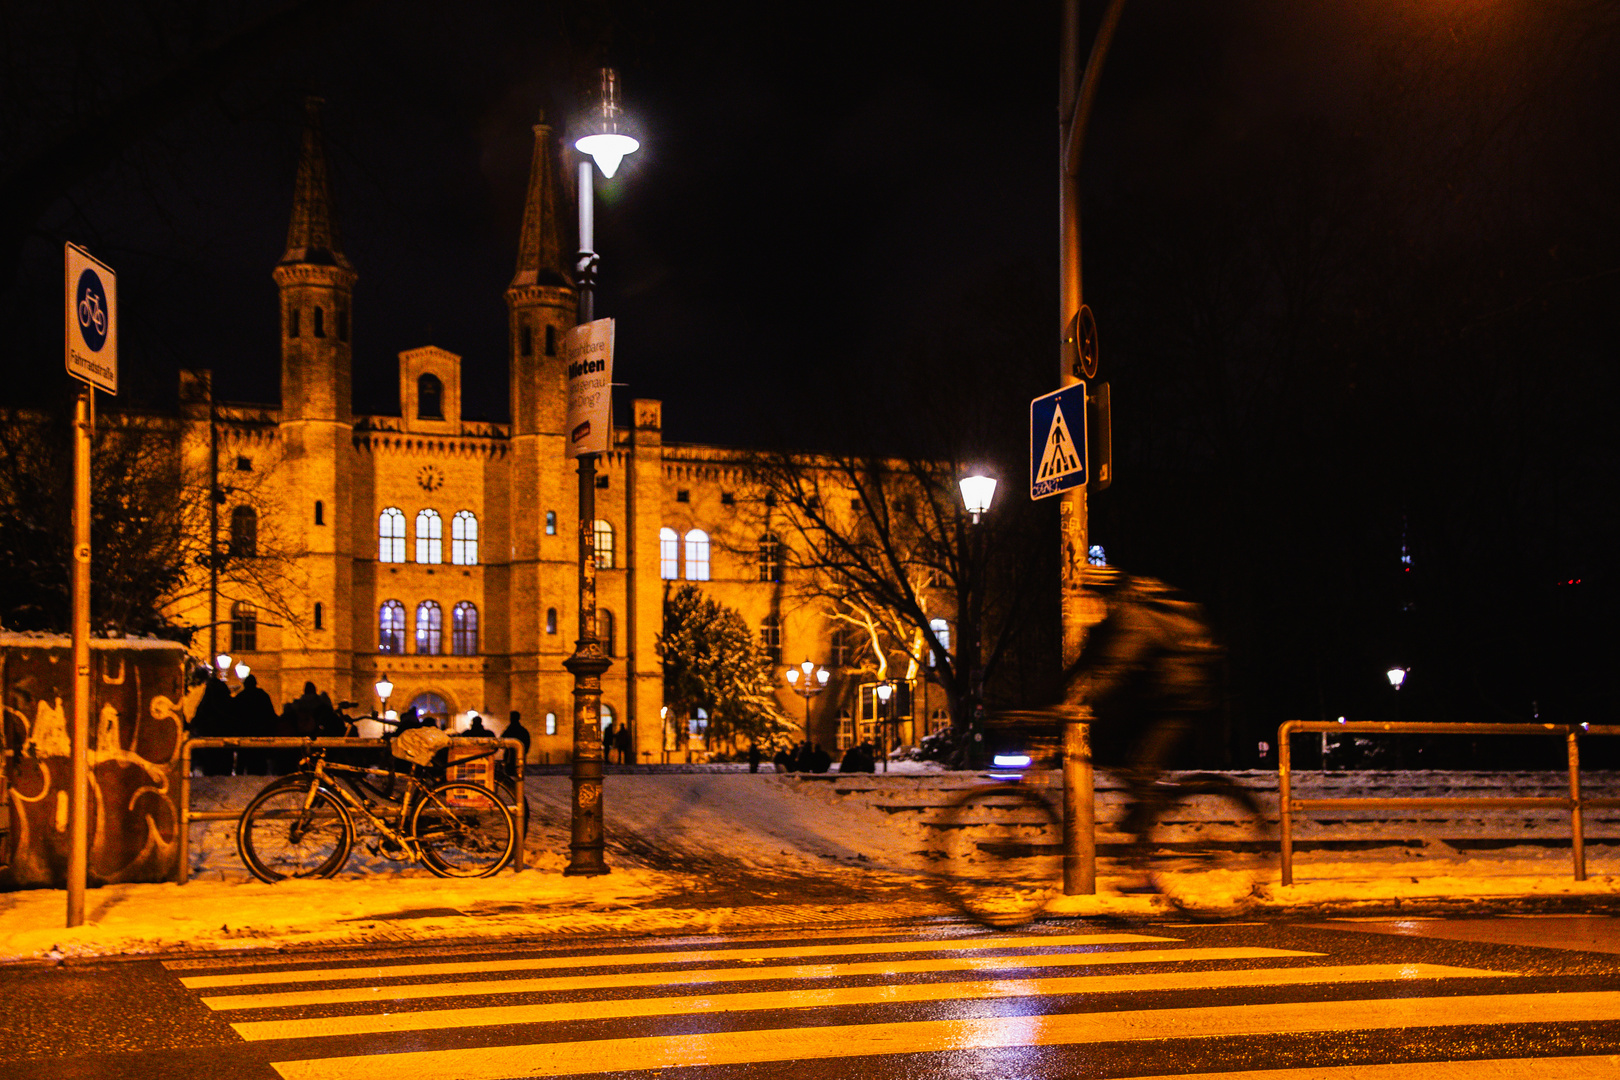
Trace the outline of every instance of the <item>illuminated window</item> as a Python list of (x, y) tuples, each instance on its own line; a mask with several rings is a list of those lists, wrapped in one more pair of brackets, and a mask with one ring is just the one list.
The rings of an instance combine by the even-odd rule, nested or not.
[(614, 565), (614, 533), (611, 524), (603, 520), (597, 519), (594, 524), (595, 566), (599, 569), (612, 569)]
[(476, 565), (478, 561), (478, 520), (470, 511), (464, 510), (456, 513), (452, 520), (452, 564), (457, 565)]
[(599, 704), (600, 727), (605, 731), (608, 727), (614, 723), (615, 715), (613, 709), (607, 703), (603, 702)]
[(555, 511), (547, 511), (545, 517), (545, 531), (546, 535), (555, 535), (557, 528), (557, 516)]
[(932, 713), (929, 724), (929, 734), (936, 734), (949, 729), (951, 725), (950, 715), (946, 708), (935, 708)]
[(237, 506), (231, 512), (231, 555), (238, 557), (253, 557), (257, 555), (257, 514), (252, 506)]
[(837, 738), (837, 747), (841, 750), (846, 750), (854, 745), (854, 726), (853, 719), (849, 711), (846, 709), (839, 712), (839, 726)]
[(379, 561), (385, 563), (402, 563), (406, 561), (406, 524), (404, 515), (399, 509), (391, 507), (383, 510), (379, 518)]
[(439, 655), (442, 644), (442, 611), (436, 602), (430, 600), (421, 602), (416, 610), (416, 652), (421, 655)]
[(850, 666), (853, 652), (852, 641), (854, 637), (854, 629), (843, 623), (835, 623), (830, 634), (829, 645), (830, 658), (829, 666), (835, 668), (844, 668)]
[(685, 535), (685, 580), (700, 581), (710, 580), (710, 567), (709, 556), (710, 544), (708, 535), (701, 530), (693, 529)]
[(557, 735), (557, 715), (552, 712), (545, 713), (544, 732), (547, 735)]
[(1089, 565), (1100, 566), (1107, 565), (1107, 557), (1103, 546), (1099, 544), (1094, 544), (1089, 546), (1087, 559)]
[(693, 717), (689, 721), (689, 735), (698, 738), (705, 738), (709, 720), (707, 711), (703, 708), (697, 708)]
[(418, 418), (429, 419), (443, 419), (442, 399), (443, 395), (443, 385), (440, 379), (432, 374), (424, 374), (419, 377), (417, 385), (418, 401)]
[(673, 529), (665, 527), (659, 531), (660, 555), (660, 577), (665, 580), (675, 580), (678, 576), (678, 562), (679, 538)]
[(381, 606), (379, 613), (379, 652), (389, 654), (400, 655), (404, 653), (406, 615), (403, 604), (396, 600), (387, 600)]
[(558, 616), (556, 608), (548, 608), (545, 621), (546, 633), (554, 635), (558, 632)]
[(255, 606), (245, 600), (234, 603), (231, 610), (231, 647), (233, 652), (250, 652), (257, 650), (257, 616)]
[(476, 655), (478, 650), (478, 613), (476, 608), (471, 602), (463, 601), (454, 606), (452, 614), (452, 655), (469, 656)]
[[(941, 648), (948, 656), (950, 652), (950, 632), (948, 622), (944, 619), (932, 619), (929, 624), (929, 628)], [(928, 660), (929, 667), (933, 667), (937, 664), (934, 652), (930, 649)]]
[(781, 542), (774, 534), (764, 533), (758, 541), (758, 562), (759, 580), (763, 582), (780, 582), (782, 578), (782, 561)]
[(780, 621), (775, 615), (769, 615), (763, 619), (760, 630), (760, 639), (761, 645), (769, 660), (773, 664), (779, 664), (781, 660), (781, 638)]
[(450, 718), (451, 709), (447, 701), (436, 693), (423, 693), (414, 698), (410, 703), (409, 708), (415, 709), (419, 718), (430, 725), (441, 726)]
[(424, 509), (419, 512), (416, 518), (416, 562), (420, 564), (438, 564), (442, 562), (442, 520), (437, 512), (431, 509)]

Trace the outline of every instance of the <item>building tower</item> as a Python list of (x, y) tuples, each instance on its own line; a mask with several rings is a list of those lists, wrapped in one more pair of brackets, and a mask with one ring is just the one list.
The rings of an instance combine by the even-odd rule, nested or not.
[[(566, 383), (561, 353), (563, 334), (576, 323), (576, 296), (570, 279), (559, 210), (559, 157), (553, 131), (542, 119), (533, 129), (535, 141), (514, 277), (505, 293), (509, 314), (509, 355), (511, 427), (510, 506), (507, 514), (490, 516), (512, 524), (506, 651), (511, 655), (511, 706), (532, 717), (543, 713), (539, 674), (543, 668), (561, 680), (561, 659), (571, 651), (572, 636), (560, 629), (570, 626), (577, 536), (573, 474), (565, 461)], [(558, 627), (557, 632), (545, 633), (547, 623)]]
[(355, 637), (370, 621), (357, 621), (351, 611), (354, 538), (371, 532), (354, 520), (349, 487), (353, 453), (351, 310), (353, 289), (357, 276), (343, 252), (338, 234), (322, 133), (319, 98), (306, 98), (306, 120), (286, 249), (273, 274), (279, 289), (281, 316), (281, 385), (279, 489), (284, 495), (279, 524), (292, 561), (290, 590), (307, 608), (280, 634), (282, 659), (281, 685), (284, 695), (296, 695), (307, 678), (336, 698), (353, 696), (352, 650), (369, 646)]

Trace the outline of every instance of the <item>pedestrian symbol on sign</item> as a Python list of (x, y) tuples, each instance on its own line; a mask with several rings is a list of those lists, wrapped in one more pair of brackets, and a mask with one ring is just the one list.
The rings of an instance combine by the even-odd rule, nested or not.
[(1086, 397), (1084, 384), (1074, 384), (1068, 387), (1032, 400), (1030, 409), (1031, 469), (1031, 498), (1039, 499), (1087, 484), (1086, 428)]
[(1054, 411), (1041, 461), (1036, 476), (1037, 482), (1053, 480), (1081, 470), (1083, 466), (1077, 453), (1060, 405), (1059, 405)]

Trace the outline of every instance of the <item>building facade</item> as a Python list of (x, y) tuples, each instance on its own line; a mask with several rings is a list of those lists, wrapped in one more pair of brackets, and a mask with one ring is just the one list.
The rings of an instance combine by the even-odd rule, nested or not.
[[(536, 761), (565, 761), (572, 747), (572, 677), (562, 668), (578, 637), (576, 472), (564, 452), (566, 407), (561, 336), (575, 324), (576, 304), (560, 223), (559, 151), (550, 129), (538, 124), (514, 278), (507, 290), (510, 423), (469, 422), (460, 411), (461, 357), (430, 344), (399, 355), (400, 416), (355, 415), (351, 405), (355, 269), (340, 244), (316, 105), (312, 104), (302, 147), (286, 251), (274, 271), (280, 297), (281, 401), (278, 408), (216, 402), (207, 370), (182, 373), (181, 400), (186, 462), (214, 476), (216, 527), (236, 554), (274, 561), (280, 604), (263, 588), (235, 580), (206, 589), (174, 615), (209, 632), (196, 638), (195, 652), (245, 662), (277, 702), (297, 697), (305, 681), (363, 706), (378, 704), (373, 687), (385, 674), (394, 685), (389, 708), (412, 707), (460, 723), (476, 711), (500, 731), (509, 711), (521, 711)], [(603, 678), (604, 717), (629, 723), (637, 762), (661, 762), (692, 748), (665, 720), (657, 645), (666, 587), (689, 580), (744, 615), (779, 660), (837, 661), (825, 616), (785, 591), (781, 543), (736, 451), (662, 441), (661, 402), (642, 399), (598, 462), (596, 505), (598, 635), (614, 663)], [(808, 737), (830, 749), (858, 736), (853, 676), (835, 670), (829, 689), (810, 702)], [(806, 718), (806, 703), (783, 684), (782, 706), (791, 718)]]

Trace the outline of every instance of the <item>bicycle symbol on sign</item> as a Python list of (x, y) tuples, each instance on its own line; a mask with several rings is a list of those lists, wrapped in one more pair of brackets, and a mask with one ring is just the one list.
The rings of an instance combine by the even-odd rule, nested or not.
[(105, 334), (107, 317), (102, 305), (100, 296), (94, 292), (86, 292), (78, 306), (78, 315), (81, 326), (88, 327), (93, 325), (97, 334)]

